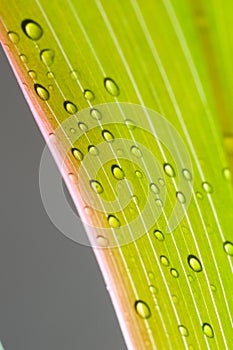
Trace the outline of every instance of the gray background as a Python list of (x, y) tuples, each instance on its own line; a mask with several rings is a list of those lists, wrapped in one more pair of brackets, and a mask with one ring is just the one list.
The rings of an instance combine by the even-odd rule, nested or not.
[(52, 224), (43, 207), (40, 196), (38, 178), (39, 162), (44, 145), (44, 141), (16, 81), (12, 71), (0, 45), (0, 116), (1, 120), (0, 135), (0, 233), (0, 338), (6, 350), (99, 350), (122, 350), (126, 349), (114, 311), (104, 283), (91, 248), (85, 247), (71, 241), (60, 233)]

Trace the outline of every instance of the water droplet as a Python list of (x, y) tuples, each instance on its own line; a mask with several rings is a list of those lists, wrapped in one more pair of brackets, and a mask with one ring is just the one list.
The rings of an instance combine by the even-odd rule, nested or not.
[(73, 80), (77, 80), (78, 78), (78, 72), (75, 70), (74, 70), (70, 72), (70, 75)]
[(161, 257), (160, 255), (160, 260), (163, 265), (167, 267), (167, 265), (168, 267), (170, 263), (169, 262), (168, 258), (166, 256), (162, 255)]
[(131, 152), (135, 157), (140, 158), (142, 157), (142, 153), (140, 149), (136, 146), (132, 146), (130, 150), (131, 150)]
[(155, 278), (155, 276), (153, 272), (149, 271), (148, 274), (150, 280), (154, 280)]
[(150, 284), (149, 289), (152, 294), (157, 294), (158, 293), (158, 289), (153, 285), (151, 285)]
[(188, 259), (188, 263), (192, 270), (196, 272), (201, 272), (202, 270), (202, 265), (198, 258), (197, 257), (193, 255), (189, 255), (187, 261)]
[(231, 170), (228, 168), (224, 168), (223, 171), (223, 175), (226, 180), (230, 181), (232, 177)]
[(215, 285), (211, 284), (210, 283), (211, 290), (214, 292), (216, 292), (216, 290), (217, 290)]
[(101, 184), (99, 184), (101, 183), (95, 180), (91, 180), (90, 183), (91, 187), (93, 190), (95, 192), (99, 194), (101, 194), (103, 192), (103, 188)]
[(109, 78), (105, 78), (104, 81), (104, 85), (106, 89), (109, 94), (115, 97), (119, 95), (120, 94), (120, 90), (118, 86), (113, 79)]
[(192, 176), (191, 172), (187, 169), (184, 169), (183, 168), (182, 173), (184, 177), (187, 181), (191, 181), (192, 180)]
[(197, 191), (196, 194), (197, 198), (200, 200), (204, 199), (203, 198), (203, 194), (201, 192)]
[(83, 93), (86, 100), (91, 101), (92, 101), (96, 98), (95, 97), (94, 93), (90, 90), (87, 89), (83, 91), (85, 92)]
[(93, 145), (89, 145), (91, 146), (88, 146), (88, 150), (90, 154), (94, 156), (98, 156), (99, 155), (99, 151), (97, 147)]
[(109, 225), (113, 228), (119, 228), (121, 224), (120, 223), (119, 219), (118, 219), (113, 215), (109, 215), (108, 217), (108, 221)]
[(37, 75), (35, 71), (31, 70), (28, 71), (29, 76), (33, 79), (36, 79)]
[(48, 89), (51, 91), (55, 90), (54, 89), (53, 85), (51, 83), (49, 86), (48, 84)]
[(72, 153), (75, 159), (76, 158), (77, 160), (81, 160), (79, 161), (83, 160), (84, 156), (82, 152), (78, 149), (76, 148), (72, 148)]
[(161, 199), (156, 199), (155, 202), (156, 206), (159, 207), (163, 207), (163, 203)]
[(112, 133), (111, 132), (107, 130), (103, 130), (102, 133), (102, 135), (105, 141), (108, 142), (112, 142), (114, 141), (114, 137)]
[(50, 96), (48, 90), (46, 88), (39, 84), (34, 84), (34, 88), (37, 94), (41, 99), (45, 101), (49, 99)]
[(135, 309), (137, 313), (141, 318), (146, 319), (150, 317), (151, 316), (151, 312), (149, 306), (143, 301), (139, 300), (135, 302)]
[(54, 61), (55, 53), (52, 49), (45, 49), (41, 51), (40, 54), (41, 61), (47, 66), (51, 66), (52, 65)]
[(136, 125), (135, 124), (132, 120), (128, 119), (127, 120), (126, 118), (125, 123), (128, 128), (128, 129), (132, 130), (135, 129)]
[(96, 108), (92, 108), (90, 111), (90, 113), (91, 117), (92, 117), (97, 120), (101, 120), (102, 116), (101, 112), (97, 109)]
[(194, 280), (193, 276), (191, 275), (189, 275), (187, 276), (190, 282), (193, 282)]
[(184, 325), (179, 325), (178, 327), (179, 331), (182, 336), (186, 337), (190, 334), (189, 333), (187, 329)]
[(182, 204), (185, 204), (186, 200), (186, 199), (183, 193), (179, 191), (176, 192), (176, 197), (178, 201)]
[(143, 176), (142, 172), (138, 170), (137, 171), (136, 169), (135, 174), (138, 178), (142, 178)]
[(78, 182), (78, 178), (75, 174), (71, 173), (68, 174), (68, 175), (71, 181), (75, 184), (79, 183)]
[(173, 168), (169, 163), (165, 163), (163, 167), (164, 168), (164, 172), (165, 172), (167, 176), (171, 177), (175, 177), (175, 172)]
[(73, 128), (70, 128), (70, 132), (73, 134), (77, 131)]
[(203, 323), (202, 328), (202, 329), (204, 333), (207, 337), (212, 338), (214, 337), (214, 333), (212, 328), (210, 324), (206, 323)]
[(117, 165), (113, 165), (111, 168), (112, 173), (114, 177), (118, 180), (120, 180), (124, 179), (125, 175), (123, 170)]
[(55, 77), (54, 73), (50, 71), (46, 73), (48, 74), (47, 75), (48, 79), (54, 79)]
[(159, 177), (158, 181), (161, 187), (165, 186), (165, 182), (164, 179), (160, 178)]
[(79, 122), (78, 125), (79, 129), (83, 132), (84, 132), (84, 133), (88, 131), (88, 127), (85, 123), (81, 122)]
[(179, 274), (177, 270), (173, 268), (171, 268), (170, 271), (171, 275), (175, 278), (178, 278), (179, 276)]
[(139, 200), (137, 196), (135, 195), (132, 196), (132, 200), (136, 206), (137, 205), (139, 204)]
[(69, 101), (65, 101), (63, 104), (65, 109), (69, 114), (73, 114), (77, 113), (78, 110), (76, 105), (73, 102)]
[(213, 191), (213, 187), (207, 182), (203, 182), (202, 185), (203, 188), (206, 193), (212, 193)]
[(20, 56), (19, 56), (21, 60), (23, 63), (27, 63), (28, 61), (28, 59), (26, 55), (24, 54), (20, 54)]
[(16, 33), (12, 31), (10, 31), (9, 30), (8, 35), (11, 41), (15, 44), (17, 44), (20, 40), (19, 35)]
[(154, 230), (153, 235), (154, 233), (155, 238), (160, 241), (164, 241), (164, 237), (163, 233), (159, 230)]
[(152, 183), (151, 182), (150, 187), (151, 191), (155, 193), (155, 194), (159, 194), (160, 190), (158, 186), (156, 184)]
[(99, 235), (101, 236), (97, 236), (96, 239), (98, 246), (103, 247), (107, 247), (109, 243), (107, 238), (104, 238), (106, 237)]
[(34, 21), (29, 19), (25, 19), (21, 24), (21, 27), (23, 31), (26, 35), (29, 38), (33, 40), (39, 40), (43, 34), (43, 31), (41, 27), (38, 23)]
[(229, 255), (233, 256), (233, 243), (229, 241), (226, 241), (223, 245), (224, 251)]

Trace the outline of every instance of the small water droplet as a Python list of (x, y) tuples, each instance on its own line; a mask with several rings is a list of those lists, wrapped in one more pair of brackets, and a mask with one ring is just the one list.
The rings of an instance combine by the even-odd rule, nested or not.
[(102, 133), (102, 135), (105, 141), (108, 142), (112, 142), (114, 141), (114, 137), (112, 133), (111, 132), (107, 130), (103, 130)]
[(165, 163), (163, 167), (164, 168), (164, 172), (165, 172), (167, 176), (171, 177), (175, 177), (175, 171), (173, 167), (168, 163)]
[(233, 243), (229, 241), (225, 241), (227, 242), (224, 242), (223, 246), (224, 250), (228, 255), (233, 256)]
[(88, 150), (90, 154), (94, 156), (98, 156), (99, 155), (99, 151), (97, 147), (93, 145), (89, 145), (91, 146), (88, 146)]
[(213, 187), (207, 182), (203, 182), (202, 185), (203, 188), (206, 193), (212, 193), (213, 191)]
[(154, 230), (153, 235), (154, 233), (155, 238), (160, 241), (164, 241), (164, 237), (163, 233), (159, 230)]
[(72, 148), (72, 153), (75, 159), (80, 160), (80, 161), (83, 160), (84, 156), (82, 152), (78, 149), (76, 148)]
[(128, 119), (127, 120), (126, 118), (125, 123), (128, 128), (128, 129), (132, 130), (135, 129), (136, 125), (135, 124), (132, 120)]
[(26, 36), (32, 40), (39, 40), (43, 34), (43, 31), (40, 25), (36, 22), (30, 19), (26, 19), (21, 23), (21, 27), (23, 31), (26, 35)]
[(152, 183), (151, 182), (150, 187), (151, 191), (155, 193), (155, 194), (159, 194), (160, 190), (158, 186), (156, 184)]
[(155, 202), (156, 206), (159, 207), (163, 207), (163, 203), (161, 199), (156, 199)]
[(175, 268), (171, 268), (170, 271), (171, 274), (174, 278), (178, 278), (179, 277), (179, 273), (178, 272)]
[(230, 181), (232, 177), (231, 172), (229, 168), (224, 168), (223, 171), (223, 175), (226, 180)]
[(70, 128), (70, 132), (73, 134), (77, 131), (73, 128)]
[(151, 285), (150, 284), (149, 289), (152, 294), (157, 294), (158, 293), (158, 289), (153, 285)]
[(31, 70), (28, 71), (29, 76), (33, 79), (36, 79), (37, 75), (35, 71)]
[(109, 94), (115, 97), (119, 95), (120, 94), (120, 90), (118, 86), (114, 80), (110, 78), (105, 78), (104, 80), (104, 84), (105, 88)]
[(108, 221), (109, 225), (113, 228), (119, 228), (121, 224), (120, 223), (119, 219), (117, 218), (113, 215), (109, 215), (108, 217)]
[(146, 319), (150, 317), (151, 316), (151, 312), (149, 306), (143, 301), (139, 300), (135, 302), (135, 309), (137, 313), (141, 318)]
[(203, 194), (201, 192), (197, 191), (196, 194), (197, 198), (200, 200), (204, 199), (203, 198)]
[(19, 56), (21, 60), (23, 63), (27, 63), (28, 61), (28, 59), (26, 55), (24, 54), (20, 54), (20, 56)]
[(135, 157), (140, 158), (142, 157), (142, 153), (140, 149), (136, 146), (134, 146), (136, 145), (132, 146), (130, 150), (131, 150), (131, 152)]
[(65, 110), (70, 114), (74, 114), (77, 113), (78, 110), (76, 105), (73, 102), (69, 101), (64, 101), (63, 105), (64, 105)]
[(70, 72), (70, 75), (73, 80), (77, 80), (78, 78), (78, 72), (75, 70), (74, 70)]
[(178, 201), (182, 204), (185, 204), (186, 200), (185, 196), (184, 195), (181, 191), (177, 191), (176, 193), (176, 197)]
[(203, 323), (202, 328), (202, 329), (204, 333), (208, 338), (212, 338), (214, 337), (214, 333), (212, 328), (210, 324), (207, 323)]
[(187, 169), (184, 169), (183, 168), (182, 173), (184, 177), (187, 181), (191, 181), (192, 180), (192, 176), (191, 172)]
[(187, 276), (190, 282), (193, 282), (194, 280), (193, 276), (191, 275), (189, 275)]
[(103, 236), (99, 235), (101, 236), (97, 236), (96, 239), (98, 246), (103, 247), (107, 247), (109, 243), (107, 238)]
[(111, 170), (113, 175), (117, 180), (121, 180), (124, 179), (125, 175), (123, 170), (117, 165), (112, 165)]
[(48, 74), (47, 75), (48, 79), (54, 79), (55, 77), (54, 73), (50, 71), (46, 73)]
[(49, 86), (48, 84), (48, 89), (51, 91), (55, 90), (54, 89), (53, 85), (51, 83)]
[(102, 116), (101, 112), (97, 109), (96, 108), (92, 108), (90, 111), (90, 113), (91, 117), (92, 117), (97, 120), (101, 120)]
[(164, 179), (160, 178), (159, 177), (158, 181), (161, 187), (165, 186), (165, 182)]
[(138, 178), (142, 178), (143, 176), (142, 172), (138, 170), (137, 171), (136, 169), (135, 174)]
[(217, 290), (215, 285), (214, 284), (210, 284), (211, 289), (213, 292), (217, 292), (215, 291)]
[(161, 263), (165, 266), (167, 266), (165, 267), (169, 266), (170, 263), (169, 262), (168, 258), (166, 256), (162, 255), (161, 254), (160, 259)]
[(79, 183), (78, 182), (78, 178), (75, 174), (71, 173), (68, 174), (68, 175), (71, 181), (75, 184)]
[(154, 280), (155, 278), (155, 276), (153, 272), (151, 271), (149, 271), (148, 274), (150, 280)]
[(183, 325), (179, 325), (178, 327), (179, 331), (182, 336), (187, 337), (189, 334), (188, 329)]
[(89, 101), (93, 101), (95, 98), (95, 97), (94, 93), (90, 90), (86, 89), (86, 91), (85, 89), (83, 93), (85, 98), (85, 99)]
[(16, 32), (10, 31), (9, 30), (8, 35), (11, 41), (15, 44), (17, 44), (20, 40), (19, 36)]
[(189, 255), (187, 261), (188, 259), (188, 263), (192, 270), (196, 272), (201, 272), (202, 270), (202, 265), (200, 261), (197, 257), (193, 255)]
[(41, 85), (39, 84), (34, 84), (34, 88), (37, 94), (41, 99), (45, 101), (49, 99), (50, 95), (47, 89)]
[(135, 195), (132, 196), (132, 201), (133, 201), (135, 205), (139, 205), (139, 200), (137, 196)]
[(55, 56), (55, 52), (51, 49), (45, 49), (41, 51), (40, 54), (41, 61), (47, 66), (51, 66), (53, 64)]
[(81, 131), (85, 133), (88, 131), (88, 127), (85, 123), (81, 122), (78, 122), (78, 126)]
[(95, 180), (91, 180), (90, 183), (91, 187), (95, 193), (96, 192), (97, 194), (101, 194), (103, 192), (103, 188), (101, 184), (99, 184), (101, 183)]

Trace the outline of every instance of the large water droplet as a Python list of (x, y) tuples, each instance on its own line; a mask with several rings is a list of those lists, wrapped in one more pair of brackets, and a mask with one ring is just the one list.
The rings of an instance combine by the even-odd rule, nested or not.
[(170, 271), (171, 274), (174, 278), (178, 278), (179, 277), (179, 273), (178, 272), (175, 268), (171, 268)]
[(184, 195), (181, 191), (177, 191), (176, 194), (177, 199), (181, 204), (185, 204), (186, 200), (185, 196)]
[(193, 255), (189, 255), (187, 261), (188, 259), (188, 263), (192, 270), (196, 272), (201, 272), (202, 270), (202, 265), (200, 261), (197, 257)]
[(108, 217), (108, 221), (109, 225), (113, 228), (118, 228), (122, 225), (121, 224), (118, 218), (117, 218), (113, 215), (109, 215)]
[(135, 302), (135, 309), (137, 313), (141, 318), (146, 319), (150, 317), (151, 316), (151, 312), (149, 306), (143, 301), (139, 300)]
[(167, 266), (165, 267), (169, 266), (170, 263), (169, 262), (168, 258), (166, 256), (162, 255), (161, 254), (160, 259), (161, 263), (165, 266)]
[(202, 329), (204, 333), (207, 337), (212, 338), (214, 337), (214, 332), (210, 324), (206, 323), (205, 322), (202, 326)]
[(91, 146), (88, 146), (88, 150), (90, 154), (94, 156), (98, 156), (99, 155), (99, 151), (97, 147), (93, 145), (89, 145)]
[(109, 94), (115, 97), (119, 95), (120, 94), (120, 90), (118, 86), (114, 80), (110, 78), (105, 78), (104, 81), (104, 85), (106, 89)]
[(160, 190), (158, 186), (156, 184), (152, 183), (151, 182), (150, 187), (151, 191), (155, 193), (155, 194), (159, 194)]
[(78, 110), (76, 105), (73, 102), (69, 101), (65, 101), (63, 104), (65, 109), (69, 114), (73, 114), (77, 113)]
[(94, 93), (90, 90), (86, 89), (86, 91), (85, 89), (83, 93), (85, 98), (85, 99), (89, 101), (93, 101), (95, 98), (95, 97)]
[(101, 120), (102, 116), (101, 112), (97, 109), (96, 108), (92, 108), (90, 111), (90, 113), (91, 117), (92, 117), (97, 120)]
[(40, 54), (41, 61), (47, 66), (51, 66), (52, 65), (54, 61), (55, 53), (52, 49), (45, 49), (41, 51)]
[(176, 176), (175, 175), (175, 171), (173, 167), (168, 163), (165, 163), (163, 167), (164, 168), (164, 172), (165, 172), (167, 176), (172, 177)]
[(47, 89), (41, 85), (39, 84), (34, 84), (34, 88), (37, 94), (41, 99), (45, 101), (49, 99), (50, 95)]
[(95, 180), (91, 180), (90, 183), (91, 187), (93, 190), (95, 192), (99, 194), (101, 194), (103, 192), (103, 188), (101, 184), (99, 184), (101, 183)]
[(136, 145), (132, 146), (130, 150), (131, 150), (131, 152), (135, 157), (140, 158), (142, 157), (142, 153), (140, 149), (136, 146), (134, 146)]
[(160, 241), (164, 241), (164, 237), (163, 233), (159, 230), (154, 230), (154, 232), (153, 232), (156, 239)]
[(179, 331), (182, 336), (187, 337), (189, 334), (188, 329), (183, 325), (179, 325), (178, 327)]
[(233, 243), (229, 241), (226, 241), (223, 245), (224, 251), (229, 255), (233, 256)]
[(25, 19), (21, 24), (21, 27), (23, 31), (26, 35), (29, 38), (33, 40), (39, 40), (43, 34), (43, 31), (41, 27), (38, 23), (34, 21), (29, 19)]
[(108, 142), (112, 142), (114, 141), (114, 137), (112, 133), (111, 132), (107, 130), (103, 130), (102, 133), (102, 135), (105, 141)]
[(16, 44), (18, 43), (20, 39), (18, 34), (16, 32), (10, 31), (9, 30), (8, 35), (11, 41), (15, 44)]
[(213, 191), (213, 187), (207, 182), (203, 182), (202, 185), (203, 188), (206, 193), (212, 193)]
[(111, 168), (112, 173), (114, 177), (118, 180), (120, 180), (124, 179), (125, 175), (123, 170), (117, 165), (113, 165)]
[(73, 155), (76, 159), (81, 161), (81, 159), (82, 161), (84, 157), (82, 152), (78, 149), (76, 148), (72, 148), (72, 153)]

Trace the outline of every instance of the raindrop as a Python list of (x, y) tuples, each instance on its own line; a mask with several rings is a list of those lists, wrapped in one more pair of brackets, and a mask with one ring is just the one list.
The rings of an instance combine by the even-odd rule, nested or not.
[(213, 187), (207, 182), (203, 182), (202, 185), (203, 188), (206, 193), (212, 193), (213, 191)]
[(137, 205), (139, 204), (139, 200), (137, 196), (135, 195), (132, 196), (132, 200), (136, 206)]
[(233, 243), (229, 241), (226, 241), (223, 245), (224, 250), (228, 255), (233, 256)]
[(184, 169), (183, 168), (182, 173), (184, 177), (187, 181), (191, 181), (192, 180), (192, 176), (191, 172), (187, 169)]
[(206, 323), (205, 322), (202, 326), (202, 329), (204, 333), (208, 338), (212, 338), (214, 337), (214, 333), (212, 328), (210, 324)]
[(85, 133), (86, 132), (88, 131), (88, 127), (85, 123), (81, 122), (78, 122), (78, 126), (81, 131)]
[(103, 236), (97, 236), (96, 239), (98, 246), (103, 247), (107, 247), (109, 243), (107, 238)]
[(48, 90), (46, 88), (39, 84), (34, 84), (34, 88), (37, 94), (41, 99), (45, 101), (49, 99), (50, 96)]
[(46, 73), (48, 74), (47, 75), (48, 79), (54, 79), (55, 77), (54, 73), (50, 71)]
[(78, 149), (76, 148), (72, 148), (72, 153), (75, 159), (80, 160), (80, 161), (83, 160), (84, 157), (82, 152)]
[(40, 54), (41, 61), (47, 66), (51, 66), (53, 64), (55, 55), (54, 51), (51, 49), (45, 49), (41, 51)]
[(165, 181), (161, 178), (159, 178), (158, 181), (161, 187), (162, 185), (162, 187), (165, 186)]
[(150, 280), (154, 280), (155, 278), (155, 276), (153, 272), (151, 271), (149, 271), (148, 274)]
[(29, 38), (33, 40), (39, 40), (43, 34), (43, 31), (41, 27), (38, 23), (34, 21), (29, 19), (25, 19), (21, 24), (21, 27), (23, 31), (26, 35)]
[(132, 130), (135, 129), (136, 125), (135, 124), (132, 120), (128, 119), (127, 120), (126, 118), (125, 123), (128, 128), (128, 129)]
[(177, 270), (173, 268), (171, 268), (170, 271), (171, 275), (175, 278), (178, 278), (179, 276), (179, 274)]
[(117, 218), (113, 215), (109, 215), (108, 217), (108, 221), (109, 225), (113, 228), (119, 228), (121, 224), (118, 218)]
[(95, 180), (91, 180), (90, 183), (91, 187), (93, 190), (95, 192), (99, 194), (101, 194), (103, 192), (103, 188), (101, 184), (99, 184), (101, 183)]
[(179, 331), (182, 336), (187, 337), (189, 334), (188, 329), (183, 325), (179, 325), (178, 327)]
[(186, 200), (186, 199), (183, 193), (179, 191), (176, 192), (176, 197), (178, 201), (182, 204), (185, 204)]
[(73, 114), (77, 113), (78, 110), (76, 105), (72, 102), (68, 101), (64, 101), (63, 105), (64, 105), (65, 110), (70, 114)]
[(146, 319), (150, 317), (151, 316), (151, 312), (149, 306), (143, 301), (139, 300), (135, 302), (135, 309), (137, 313), (141, 318)]
[(141, 171), (137, 170), (136, 169), (135, 174), (138, 178), (142, 178), (143, 176)]
[(215, 285), (214, 284), (210, 284), (211, 289), (213, 292), (217, 292), (215, 291), (217, 290)]
[(169, 262), (168, 258), (166, 256), (162, 255), (161, 254), (160, 259), (161, 263), (165, 266), (167, 266), (165, 267), (169, 266), (170, 263)]
[(12, 31), (10, 31), (9, 30), (8, 35), (11, 41), (15, 44), (17, 44), (20, 40), (19, 35), (16, 33)]
[(190, 282), (193, 282), (194, 280), (193, 276), (191, 275), (189, 275), (187, 276)]
[(160, 241), (164, 241), (164, 237), (163, 233), (159, 230), (154, 230), (153, 235), (154, 233), (155, 238)]
[(77, 131), (73, 128), (70, 128), (70, 132), (73, 134)]
[(94, 156), (98, 156), (99, 155), (99, 151), (97, 147), (93, 145), (89, 145), (91, 146), (88, 146), (88, 150), (90, 154)]
[(90, 111), (90, 113), (91, 117), (92, 117), (97, 120), (101, 120), (102, 116), (101, 112), (97, 109), (96, 108), (92, 108)]
[(86, 89), (86, 91), (85, 89), (83, 93), (85, 98), (85, 99), (89, 101), (93, 101), (95, 98), (95, 97), (94, 93), (90, 90)]
[(117, 165), (112, 165), (111, 170), (113, 175), (117, 180), (121, 180), (124, 179), (125, 175), (123, 170)]
[(175, 177), (175, 173), (174, 169), (169, 163), (165, 163), (163, 167), (164, 168), (164, 172), (165, 172), (167, 176), (171, 177)]
[(150, 187), (151, 191), (155, 193), (155, 194), (159, 194), (160, 190), (158, 186), (156, 184), (152, 183), (151, 182)]
[(140, 158), (142, 157), (142, 153), (140, 149), (136, 146), (132, 146), (130, 150), (131, 150), (131, 152), (135, 157)]
[(223, 175), (226, 180), (230, 181), (232, 177), (232, 176), (231, 172), (229, 168), (224, 168), (223, 171)]
[(78, 72), (75, 70), (74, 70), (70, 72), (70, 75), (73, 80), (76, 80), (78, 77)]
[(163, 203), (161, 199), (157, 199), (156, 198), (155, 203), (157, 207), (162, 207), (163, 205)]
[(157, 294), (158, 293), (158, 289), (153, 285), (151, 285), (150, 284), (149, 289), (152, 294)]
[(196, 194), (197, 198), (200, 200), (204, 199), (203, 198), (203, 194), (201, 192), (197, 191)]
[(114, 141), (114, 137), (112, 133), (111, 132), (107, 130), (103, 130), (102, 133), (102, 135), (105, 141), (108, 142), (112, 142)]
[(29, 76), (33, 79), (36, 79), (37, 75), (35, 71), (31, 70), (28, 71)]
[(120, 94), (120, 90), (118, 86), (113, 79), (109, 78), (105, 78), (104, 80), (104, 84), (105, 88), (109, 94), (115, 97), (119, 95)]
[(188, 259), (188, 263), (192, 270), (196, 272), (201, 272), (202, 270), (202, 265), (198, 258), (197, 257), (193, 255), (189, 255), (187, 261)]
[(20, 54), (20, 56), (19, 56), (21, 60), (23, 63), (27, 63), (28, 61), (28, 59), (26, 55), (24, 54)]

